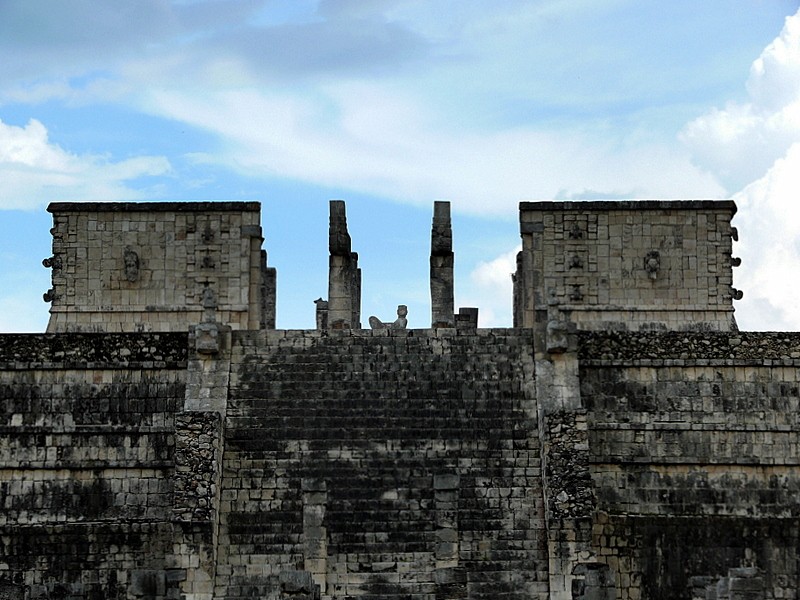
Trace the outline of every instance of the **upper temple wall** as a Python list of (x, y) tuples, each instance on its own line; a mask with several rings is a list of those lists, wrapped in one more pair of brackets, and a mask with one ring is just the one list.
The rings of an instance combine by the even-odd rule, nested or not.
[(216, 304), (215, 320), (234, 329), (255, 329), (274, 326), (274, 270), (268, 269), (261, 249), (260, 204), (256, 202), (183, 203), (53, 203), (47, 208), (53, 215), (53, 256), (44, 262), (53, 269), (52, 288), (45, 297), (52, 302), (47, 332), (82, 331), (183, 331), (209, 317), (206, 304)]
[(733, 201), (604, 201), (600, 202), (524, 202), (520, 204), (520, 221), (523, 246), (515, 278), (515, 325), (529, 327), (548, 321), (547, 306), (558, 306), (580, 329), (597, 330), (735, 330), (732, 301), (738, 292), (732, 288), (732, 218), (737, 209)]

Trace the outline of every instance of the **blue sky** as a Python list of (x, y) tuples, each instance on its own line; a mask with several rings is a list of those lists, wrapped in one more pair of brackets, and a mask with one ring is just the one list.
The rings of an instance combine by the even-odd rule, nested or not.
[(313, 327), (314, 300), (327, 292), (327, 200), (346, 199), (350, 231), (363, 271), (363, 314), (391, 319), (398, 303), (408, 304), (410, 327), (429, 326), (428, 255), (433, 200), (450, 200), (453, 206), (457, 306), (480, 306), (483, 326), (506, 326), (511, 321), (510, 274), (518, 241), (517, 207), (520, 200), (615, 198), (734, 198), (740, 206), (738, 255), (744, 259), (734, 282), (746, 295), (737, 305), (737, 318), (743, 329), (800, 329), (800, 278), (792, 278), (800, 258), (796, 190), (800, 189), (800, 20), (797, 0), (671, 0), (500, 0), (139, 0), (133, 3), (89, 0), (4, 0), (0, 5), (0, 331), (41, 331), (49, 316), (41, 295), (50, 285), (40, 260), (49, 255), (49, 201), (142, 200), (260, 200), (269, 262), (278, 269), (278, 326)]

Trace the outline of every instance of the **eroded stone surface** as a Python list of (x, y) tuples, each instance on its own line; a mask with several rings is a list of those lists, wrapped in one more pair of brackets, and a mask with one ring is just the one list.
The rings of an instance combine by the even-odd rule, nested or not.
[(202, 320), (202, 291), (211, 284), (218, 297), (219, 320), (234, 329), (274, 328), (275, 304), (275, 270), (266, 266), (266, 253), (261, 250), (260, 204), (251, 202), (123, 203), (51, 203), (47, 210), (53, 214), (53, 256), (44, 262), (52, 269), (52, 289), (45, 294), (45, 302), (51, 302), (48, 332), (185, 331)]
[(454, 257), (452, 243), (452, 229), (450, 215), (450, 202), (438, 201), (434, 203), (434, 212), (431, 239), (430, 274), (430, 281), (432, 316), (432, 327), (454, 327), (454, 294), (453, 290), (454, 282), (453, 270), (454, 266)]
[(329, 329), (360, 329), (361, 303), (361, 271), (358, 267), (358, 254), (351, 251), (351, 239), (347, 229), (345, 206), (344, 201), (332, 200), (330, 204), (329, 243), (329, 274), (327, 307), (325, 323)]
[[(602, 203), (522, 205), (521, 228), (525, 244), (515, 276), (515, 322), (531, 328), (477, 329), (477, 310), (460, 311), (453, 328), (359, 330), (355, 301), (361, 294), (342, 203), (332, 204), (330, 241), (332, 274), (348, 310), (330, 322), (327, 301), (317, 301), (318, 331), (269, 330), (267, 315), (245, 327), (226, 306), (226, 287), (212, 277), (197, 279), (196, 322), (218, 327), (214, 336), (200, 326), (181, 333), (95, 333), (0, 336), (0, 599), (243, 599), (432, 598), (585, 600), (773, 600), (796, 597), (800, 577), (797, 557), (800, 535), (800, 334), (744, 333), (731, 328), (730, 243), (732, 203)], [(122, 235), (110, 262), (121, 286), (145, 286), (154, 277), (147, 233), (142, 239)], [(194, 214), (203, 206), (88, 205), (80, 210), (107, 212), (103, 227), (139, 210), (148, 217), (131, 219), (128, 229)], [(209, 273), (227, 264), (219, 246), (228, 234), (218, 220), (194, 220), (195, 267)], [(442, 206), (435, 210), (431, 255), (446, 259), (453, 239)], [(76, 263), (56, 248), (47, 262), (58, 288)], [(245, 255), (259, 257), (260, 229), (254, 223), (240, 228)], [(262, 271), (238, 297), (274, 287)], [(69, 246), (72, 225), (58, 220), (53, 233)], [(615, 303), (599, 302), (604, 290)]]

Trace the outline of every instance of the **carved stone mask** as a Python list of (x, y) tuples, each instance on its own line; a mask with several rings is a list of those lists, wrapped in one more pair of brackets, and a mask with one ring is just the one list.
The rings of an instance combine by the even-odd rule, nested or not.
[(134, 282), (138, 280), (139, 272), (139, 258), (137, 253), (130, 247), (126, 247), (123, 255), (125, 276), (129, 282)]
[(657, 274), (660, 268), (660, 255), (658, 251), (649, 251), (644, 260), (644, 267), (650, 279), (657, 279)]

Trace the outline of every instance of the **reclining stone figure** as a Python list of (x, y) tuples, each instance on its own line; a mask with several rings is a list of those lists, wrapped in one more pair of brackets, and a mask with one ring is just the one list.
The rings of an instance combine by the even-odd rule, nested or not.
[(370, 316), (368, 321), (371, 329), (407, 329), (407, 320), (406, 318), (408, 310), (406, 305), (398, 305), (397, 312), (398, 317), (393, 323), (385, 323), (376, 317), (374, 316)]

